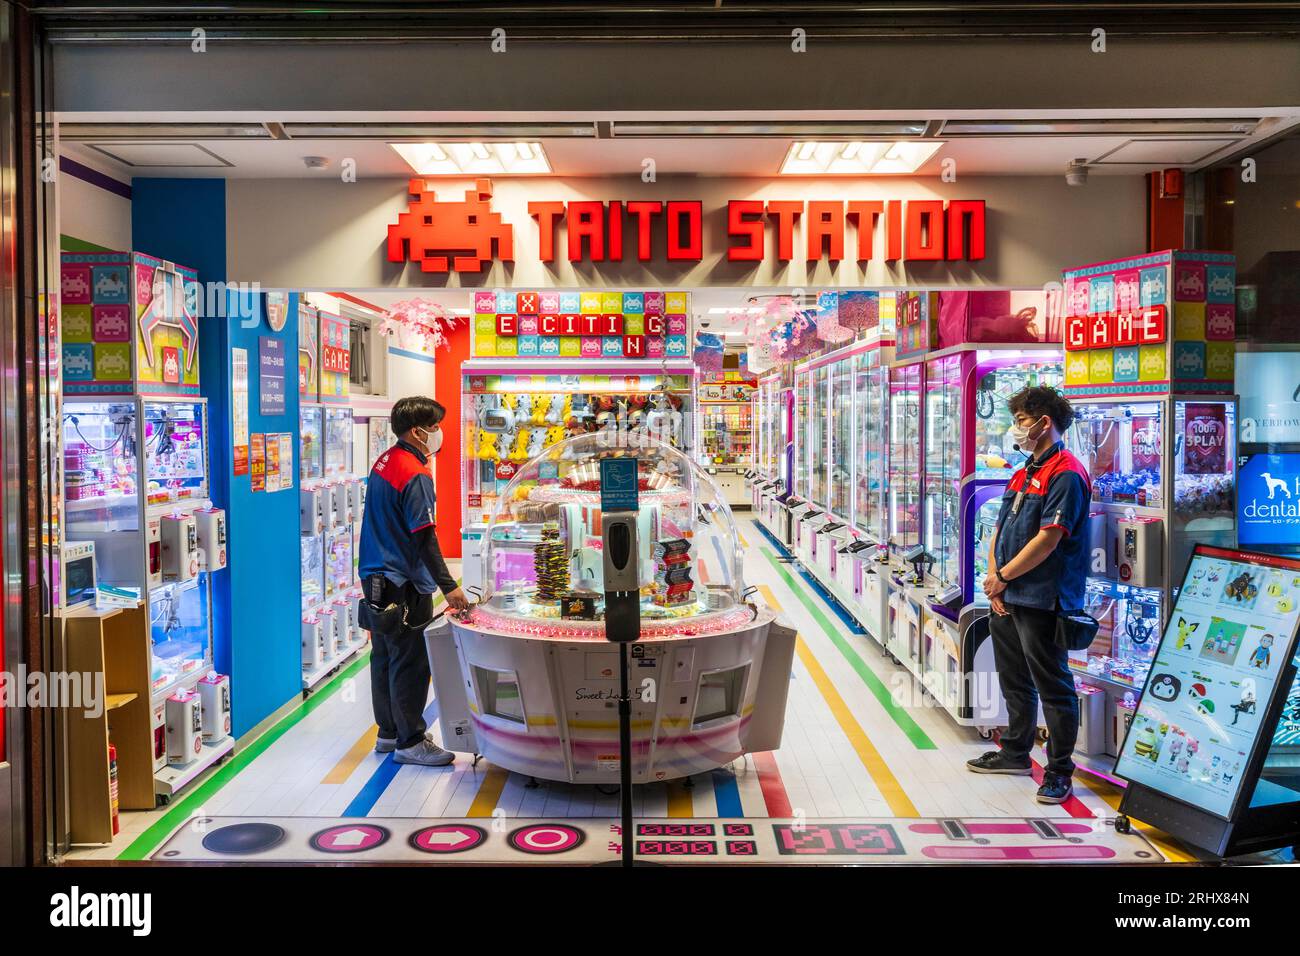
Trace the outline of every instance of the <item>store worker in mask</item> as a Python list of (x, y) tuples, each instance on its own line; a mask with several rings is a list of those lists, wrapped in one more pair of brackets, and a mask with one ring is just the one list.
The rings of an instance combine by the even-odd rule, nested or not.
[(442, 591), (450, 608), (463, 611), (469, 604), (441, 555), (434, 527), (435, 494), (429, 460), (441, 448), (444, 407), (428, 397), (405, 397), (393, 404), (389, 422), (398, 441), (378, 458), (369, 476), (359, 547), (359, 571), (364, 593), (360, 610), (361, 623), (371, 631), (372, 653), (370, 664), (372, 700), (378, 731), (377, 752), (394, 752), (397, 763), (436, 766), (450, 764), (455, 757), (428, 739), (423, 715), (431, 676), (423, 634), (433, 615), (433, 591)]
[(1011, 396), (1007, 405), (1015, 421), (1008, 433), (1018, 451), (1029, 459), (1011, 478), (1005, 490), (989, 555), (989, 570), (982, 586), (991, 603), (990, 629), (1001, 690), (1008, 710), (1008, 728), (1000, 738), (1001, 750), (990, 752), (966, 764), (974, 773), (1031, 774), (1030, 752), (1035, 739), (1038, 703), (1041, 699), (1048, 731), (1048, 759), (1037, 801), (1057, 805), (1071, 797), (1072, 757), (1078, 731), (1078, 703), (1064, 645), (1057, 642), (1057, 612), (1082, 610), (1089, 561), (1087, 524), (1091, 492), (1087, 468), (1063, 446), (1062, 435), (1075, 416), (1069, 402), (1053, 388), (1034, 385)]

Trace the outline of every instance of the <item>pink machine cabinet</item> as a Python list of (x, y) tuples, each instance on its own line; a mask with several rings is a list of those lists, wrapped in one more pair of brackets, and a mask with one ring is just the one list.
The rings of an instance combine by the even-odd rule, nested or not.
[(608, 456), (636, 456), (639, 476), (638, 555), (641, 586), (641, 639), (631, 646), (633, 780), (647, 782), (677, 778), (723, 766), (746, 753), (775, 749), (780, 746), (795, 634), (743, 589), (733, 516), (716, 484), (682, 452), (646, 436), (600, 432), (564, 440), (524, 466), (505, 489), (486, 529), (482, 563), (484, 598), (475, 608), (426, 632), (444, 747), (485, 756), (496, 765), (543, 779), (607, 785), (619, 781), (617, 648), (604, 638), (599, 460)]
[(1000, 291), (925, 293), (911, 297), (910, 319), (899, 319), (912, 330), (910, 362), (895, 369), (899, 413), (892, 418), (904, 467), (897, 479), (908, 484), (895, 503), (896, 533), (890, 603), (896, 628), (888, 648), (926, 687), (959, 724), (994, 727), (1005, 719), (988, 632), (988, 604), (979, 586), (1005, 485), (1023, 459), (1005, 434), (1012, 421), (1006, 400), (1027, 385), (1060, 385), (1063, 377), (1059, 309), (1042, 291)]

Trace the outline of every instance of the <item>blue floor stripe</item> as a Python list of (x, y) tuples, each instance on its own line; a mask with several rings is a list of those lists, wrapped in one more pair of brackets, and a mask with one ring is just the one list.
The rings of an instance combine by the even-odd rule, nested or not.
[(869, 633), (811, 573), (806, 570), (796, 556), (782, 544), (764, 527), (755, 521), (755, 527), (760, 531), (779, 553), (790, 559), (792, 567), (852, 633), (865, 635)]
[(357, 795), (340, 815), (346, 817), (364, 817), (368, 815), (397, 774), (402, 766), (395, 762), (394, 753), (389, 753), (384, 760), (376, 769)]
[(721, 818), (742, 818), (744, 814), (735, 775), (730, 770), (717, 769), (712, 772), (714, 791), (717, 807), (717, 815)]

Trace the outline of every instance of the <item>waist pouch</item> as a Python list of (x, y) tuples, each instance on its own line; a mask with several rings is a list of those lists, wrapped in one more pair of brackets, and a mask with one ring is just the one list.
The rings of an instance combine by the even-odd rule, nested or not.
[(1068, 651), (1081, 651), (1087, 649), (1094, 641), (1100, 625), (1096, 619), (1084, 611), (1069, 611), (1057, 610), (1056, 643)]
[(363, 583), (363, 596), (358, 603), (358, 622), (363, 628), (384, 636), (396, 634), (405, 629), (424, 629), (432, 619), (432, 595), (420, 594), (409, 584), (399, 588), (382, 575), (372, 575)]

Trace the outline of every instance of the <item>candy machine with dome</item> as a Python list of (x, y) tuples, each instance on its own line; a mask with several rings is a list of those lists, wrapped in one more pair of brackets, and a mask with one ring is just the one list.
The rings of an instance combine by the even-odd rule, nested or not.
[(443, 742), (450, 749), (481, 754), (497, 765), (542, 779), (603, 784), (619, 782), (617, 647), (605, 640), (599, 469), (604, 457), (634, 457), (637, 462), (640, 507), (637, 514), (641, 636), (631, 647), (633, 781), (650, 783), (722, 767), (746, 753), (777, 749), (780, 743), (795, 636), (744, 586), (734, 518), (718, 485), (684, 453), (644, 431), (610, 430), (567, 438), (525, 464), (505, 487), (487, 525), (482, 560), (482, 595), (476, 607), (427, 633)]

